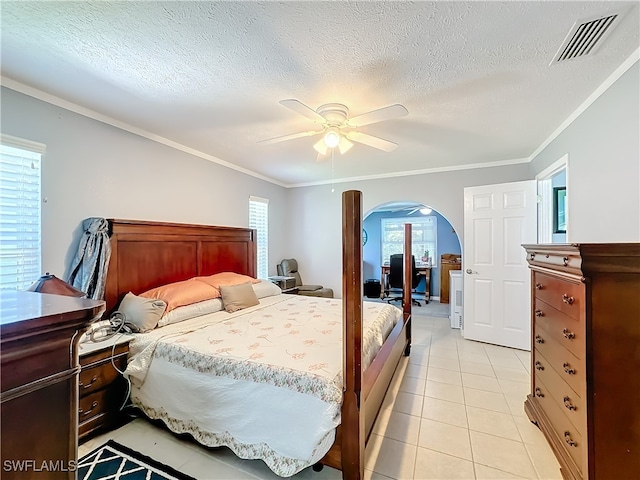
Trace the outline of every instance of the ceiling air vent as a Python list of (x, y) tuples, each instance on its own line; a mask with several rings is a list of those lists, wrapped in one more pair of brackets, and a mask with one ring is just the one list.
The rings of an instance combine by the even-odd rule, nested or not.
[(604, 16), (577, 21), (567, 35), (564, 41), (556, 53), (551, 63), (551, 65), (593, 54), (620, 21), (623, 13), (621, 10)]

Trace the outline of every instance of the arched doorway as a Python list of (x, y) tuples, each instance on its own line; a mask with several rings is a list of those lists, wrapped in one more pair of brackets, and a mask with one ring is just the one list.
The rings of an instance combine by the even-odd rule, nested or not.
[[(460, 239), (449, 221), (436, 210), (425, 204), (407, 201), (396, 201), (385, 203), (376, 207), (367, 213), (363, 221), (364, 235), (367, 239), (363, 246), (363, 279), (378, 279), (383, 283), (381, 277), (382, 267), (389, 262), (390, 253), (401, 253), (401, 246), (399, 251), (395, 252), (392, 229), (394, 224), (403, 224), (408, 222), (414, 225), (414, 254), (417, 264), (427, 264), (431, 266), (430, 277), (430, 295), (432, 300), (439, 301), (442, 280), (448, 282), (448, 272), (445, 280), (441, 278), (442, 268), (440, 260), (442, 254), (450, 254), (461, 255), (462, 251)], [(426, 280), (422, 280), (416, 291), (424, 292)], [(416, 228), (416, 224), (420, 224), (419, 232)], [(425, 237), (416, 239), (416, 235)]]

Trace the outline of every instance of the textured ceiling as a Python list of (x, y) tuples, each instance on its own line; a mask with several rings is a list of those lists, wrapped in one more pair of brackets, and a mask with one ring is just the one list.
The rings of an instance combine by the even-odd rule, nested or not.
[[(344, 103), (354, 116), (397, 102), (407, 107), (409, 116), (364, 127), (360, 130), (400, 144), (398, 149), (388, 154), (360, 144), (334, 160), (334, 178), (358, 177), (495, 162), (507, 162), (529, 157), (639, 46), (638, 2), (533, 2), (204, 2), (98, 2), (2, 1), (2, 76), (288, 185), (304, 184), (332, 179), (331, 161), (317, 162), (313, 136), (271, 145), (258, 144), (258, 140), (313, 129), (313, 122), (278, 104), (281, 99), (295, 98), (315, 109), (326, 102)], [(629, 8), (622, 20), (595, 55), (557, 65), (547, 66), (575, 21), (621, 8)]]

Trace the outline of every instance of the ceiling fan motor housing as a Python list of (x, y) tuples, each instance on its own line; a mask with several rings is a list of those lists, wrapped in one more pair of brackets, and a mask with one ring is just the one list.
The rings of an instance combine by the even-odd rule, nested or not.
[(317, 113), (324, 117), (326, 121), (329, 126), (342, 126), (345, 124), (349, 114), (349, 109), (345, 105), (337, 103), (330, 103), (319, 106), (317, 110)]

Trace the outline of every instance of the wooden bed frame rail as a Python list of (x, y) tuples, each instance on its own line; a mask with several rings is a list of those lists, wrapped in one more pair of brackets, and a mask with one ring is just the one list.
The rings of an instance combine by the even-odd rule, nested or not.
[[(411, 338), (411, 288), (405, 288), (403, 299), (403, 321), (398, 322), (367, 369), (362, 369), (362, 342), (363, 336), (362, 315), (363, 287), (362, 264), (362, 192), (352, 190), (343, 193), (342, 217), (343, 251), (343, 334), (345, 348), (343, 353), (344, 397), (342, 408), (342, 424), (337, 428), (335, 443), (320, 463), (341, 469), (345, 480), (362, 480), (364, 476), (365, 446), (387, 390), (402, 355), (409, 355)], [(127, 292), (138, 294), (154, 287), (199, 276), (231, 271), (256, 277), (256, 230), (241, 228), (109, 219), (112, 251), (106, 283), (105, 299), (107, 303), (107, 313), (112, 312)], [(405, 255), (405, 285), (411, 285), (411, 255)], [(405, 252), (411, 252), (411, 224), (405, 226)]]

